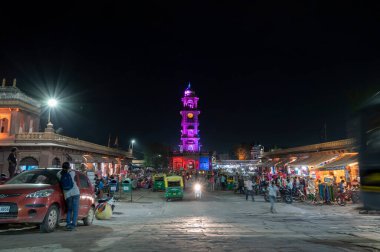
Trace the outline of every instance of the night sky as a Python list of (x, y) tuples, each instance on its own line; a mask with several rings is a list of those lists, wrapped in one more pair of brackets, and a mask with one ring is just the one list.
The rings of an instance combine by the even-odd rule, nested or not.
[[(53, 94), (62, 102), (53, 114), (52, 120), (56, 129), (63, 128), (62, 134), (107, 145), (109, 133), (114, 143), (115, 136), (119, 136), (119, 144), (126, 149), (132, 137), (137, 141), (135, 148), (142, 151), (149, 143), (157, 142), (176, 147), (180, 137), (180, 100), (189, 80), (200, 99), (200, 135), (205, 150), (228, 151), (233, 145), (243, 142), (287, 147), (324, 141), (324, 124), (327, 123), (327, 141), (347, 138), (347, 128), (354, 109), (364, 96), (380, 90), (380, 18), (378, 6), (364, 6), (364, 1), (332, 3), (332, 1), (279, 1), (245, 1), (250, 3), (231, 1), (202, 2), (198, 5), (183, 1), (168, 5), (159, 0), (154, 4), (134, 5), (102, 4), (59, 6), (38, 6), (34, 0), (31, 6), (12, 6), (2, 9), (0, 20), (0, 78), (17, 78), (19, 88), (42, 101)], [(47, 119), (46, 111), (42, 118), (43, 129)]]

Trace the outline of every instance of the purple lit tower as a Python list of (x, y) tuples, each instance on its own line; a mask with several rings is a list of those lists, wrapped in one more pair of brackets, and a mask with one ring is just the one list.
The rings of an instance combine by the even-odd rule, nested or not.
[(184, 93), (184, 97), (182, 99), (182, 108), (180, 112), (181, 118), (181, 142), (179, 146), (179, 151), (173, 151), (171, 154), (171, 158), (170, 165), (173, 170), (178, 171), (208, 170), (212, 169), (210, 159), (211, 158), (210, 153), (206, 152), (201, 152), (201, 147), (199, 133), (199, 116), (200, 112), (198, 109), (198, 102), (199, 98), (195, 96), (195, 92), (191, 88), (190, 82), (187, 88)]
[(181, 137), (180, 152), (201, 152), (201, 146), (199, 140), (200, 140), (199, 133), (199, 123), (198, 119), (200, 112), (197, 108), (198, 108), (198, 102), (199, 98), (195, 96), (195, 92), (191, 88), (190, 82), (187, 88), (184, 93), (184, 98), (183, 96), (182, 101), (183, 107), (180, 113), (182, 117), (181, 126)]

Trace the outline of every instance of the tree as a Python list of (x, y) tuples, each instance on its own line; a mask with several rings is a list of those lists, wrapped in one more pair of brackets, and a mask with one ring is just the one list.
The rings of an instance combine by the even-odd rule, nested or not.
[(150, 143), (144, 152), (144, 161), (145, 167), (162, 168), (164, 169), (168, 167), (168, 156), (170, 148), (160, 143)]

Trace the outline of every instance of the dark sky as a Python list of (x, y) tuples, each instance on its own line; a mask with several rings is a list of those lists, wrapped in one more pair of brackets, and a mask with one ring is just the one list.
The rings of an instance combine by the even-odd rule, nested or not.
[[(168, 4), (158, 1), (154, 4), (146, 3), (142, 6), (113, 4), (107, 0), (104, 4), (40, 6), (34, 1), (30, 6), (10, 6), (2, 9), (0, 20), (0, 78), (18, 78), (18, 86), (29, 94), (42, 100), (54, 93), (62, 102), (53, 114), (53, 122), (56, 128), (62, 127), (64, 134), (105, 145), (109, 134), (119, 137), (120, 145), (127, 147), (130, 139), (136, 138), (136, 148), (142, 150), (149, 142), (160, 142), (174, 147), (179, 143), (180, 117), (180, 99), (189, 80), (200, 99), (201, 113), (200, 132), (205, 149), (223, 151), (240, 142), (259, 142), (265, 145), (293, 146), (320, 142), (325, 121), (327, 126), (327, 140), (345, 139), (352, 109), (357, 101), (368, 93), (380, 89), (380, 18), (378, 6), (365, 6), (364, 1), (349, 2), (315, 1), (243, 1), (215, 1), (196, 5), (188, 1), (179, 1), (175, 4)], [(46, 123), (47, 112), (42, 116)]]

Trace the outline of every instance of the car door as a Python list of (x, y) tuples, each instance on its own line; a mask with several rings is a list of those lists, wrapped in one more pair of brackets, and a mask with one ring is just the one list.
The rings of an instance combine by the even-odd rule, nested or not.
[(86, 216), (89, 210), (89, 207), (91, 207), (91, 203), (90, 201), (91, 197), (90, 193), (91, 187), (86, 176), (80, 173), (78, 173), (79, 177), (80, 193), (80, 202), (79, 215), (83, 217), (84, 216)]

